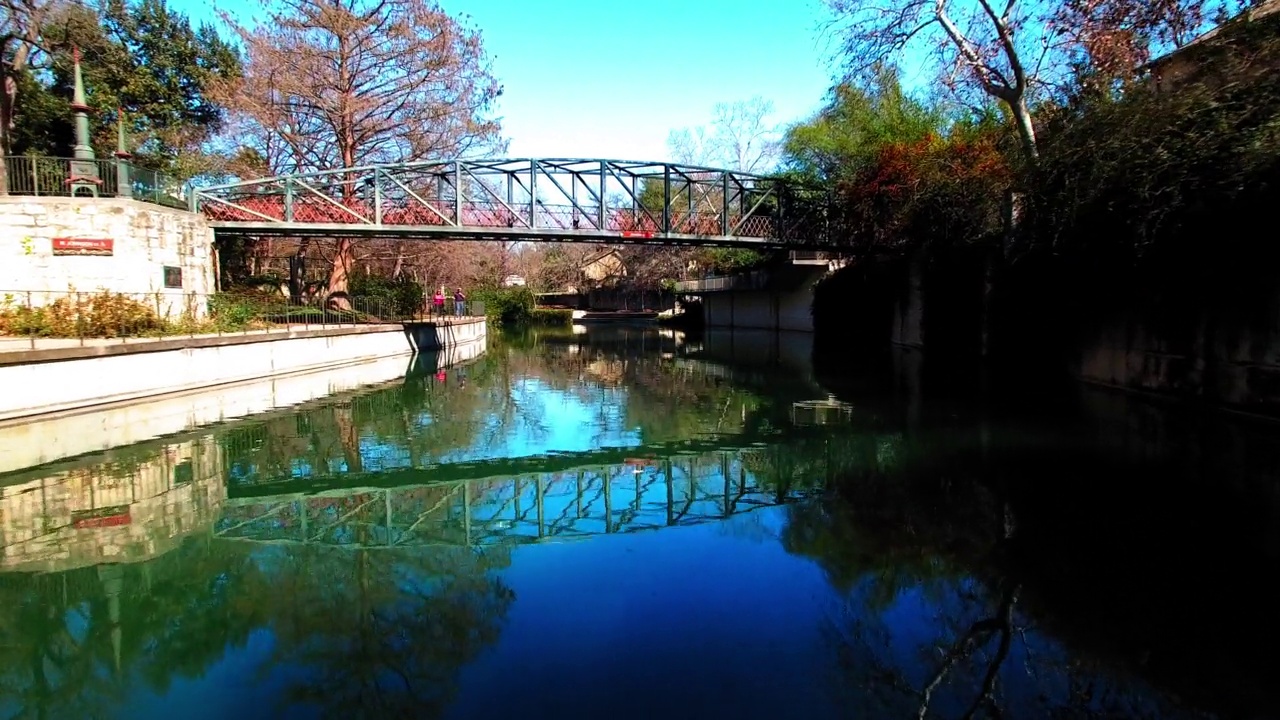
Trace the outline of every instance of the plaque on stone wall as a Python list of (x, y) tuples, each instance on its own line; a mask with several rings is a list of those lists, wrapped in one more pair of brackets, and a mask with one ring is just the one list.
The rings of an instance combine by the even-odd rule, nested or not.
[(53, 255), (76, 255), (99, 256), (109, 256), (113, 255), (114, 240), (107, 238), (53, 238), (51, 242)]
[(77, 529), (111, 527), (131, 524), (130, 505), (116, 506), (75, 511), (71, 513), (72, 526)]
[(180, 289), (183, 287), (182, 276), (182, 268), (173, 266), (164, 266), (163, 271), (164, 288), (175, 288)]

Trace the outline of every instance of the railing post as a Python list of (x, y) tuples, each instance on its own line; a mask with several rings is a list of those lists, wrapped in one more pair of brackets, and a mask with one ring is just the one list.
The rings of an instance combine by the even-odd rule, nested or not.
[(125, 160), (118, 157), (115, 161), (117, 176), (117, 186), (116, 193), (118, 197), (124, 198), (128, 198), (132, 197), (131, 165)]
[(603, 232), (607, 229), (606, 224), (606, 219), (607, 215), (605, 195), (606, 189), (606, 161), (601, 160), (600, 164), (599, 173), (599, 206), (598, 229)]
[(693, 232), (699, 232), (698, 225), (695, 220), (694, 184), (692, 180), (686, 177), (685, 184), (685, 190), (687, 197), (687, 211), (685, 223), (690, 224)]
[(36, 197), (40, 195), (39, 183), (38, 181), (39, 175), (35, 156), (28, 156), (32, 180), (33, 193)]
[(536, 205), (537, 203), (537, 174), (538, 162), (535, 160), (530, 160), (530, 195), (529, 208), (530, 212), (529, 225), (531, 229), (537, 227), (536, 219), (537, 211)]
[(293, 205), (294, 195), (294, 181), (292, 177), (288, 177), (285, 181), (284, 218), (285, 222), (293, 222), (294, 218), (294, 209)]
[(728, 236), (729, 232), (729, 205), (730, 201), (729, 190), (729, 173), (725, 171), (722, 175), (722, 196), (721, 219), (721, 236)]
[(670, 214), (671, 169), (669, 164), (664, 165), (663, 188), (663, 193), (662, 232), (669, 237), (671, 231)]
[(462, 209), (462, 184), (461, 161), (455, 159), (454, 176), (454, 216), (455, 224), (459, 227), (463, 226)]
[(375, 225), (382, 225), (382, 197), (380, 181), (381, 181), (381, 169), (375, 168), (373, 172), (374, 198), (374, 219)]

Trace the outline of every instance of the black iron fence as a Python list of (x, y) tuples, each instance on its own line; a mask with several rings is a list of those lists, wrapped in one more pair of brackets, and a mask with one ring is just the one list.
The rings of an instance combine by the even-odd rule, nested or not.
[(184, 185), (174, 177), (118, 159), (103, 159), (83, 160), (29, 155), (4, 157), (6, 173), (5, 189), (9, 195), (42, 196), (124, 197), (185, 210), (188, 206)]
[(322, 304), (302, 302), (281, 296), (228, 293), (203, 294), (177, 291), (134, 293), (59, 291), (0, 291), (0, 351), (17, 339), (29, 340), (29, 347), (37, 347), (37, 340), (47, 340), (51, 346), (94, 339), (150, 338), (271, 331), (277, 329), (397, 323), (483, 317), (486, 312), (482, 301), (447, 302), (443, 307), (433, 305), (428, 297), (419, 302), (408, 302), (401, 298), (355, 296)]

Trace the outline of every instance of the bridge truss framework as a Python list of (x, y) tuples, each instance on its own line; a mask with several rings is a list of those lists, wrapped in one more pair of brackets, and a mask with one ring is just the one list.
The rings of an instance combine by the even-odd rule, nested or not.
[(318, 544), (370, 549), (440, 546), (472, 547), (586, 539), (594, 535), (616, 534), (718, 521), (763, 507), (780, 505), (804, 496), (805, 490), (762, 485), (744, 468), (740, 457), (728, 452), (595, 469), (392, 488), (343, 489), (319, 494), (294, 494), (228, 501), (215, 528), (214, 537), (263, 543)]
[(191, 210), (205, 214), (219, 235), (338, 237), (431, 237), (444, 239), (566, 241), (680, 245), (684, 244), (822, 249), (831, 246), (827, 191), (784, 179), (692, 165), (599, 159), (504, 159), (500, 160), (460, 160), (368, 166), (250, 180), (195, 189), (190, 197)]

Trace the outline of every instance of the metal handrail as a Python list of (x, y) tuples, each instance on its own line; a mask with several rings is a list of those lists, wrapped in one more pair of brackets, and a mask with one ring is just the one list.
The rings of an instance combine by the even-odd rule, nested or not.
[[(60, 197), (95, 197), (128, 198), (169, 207), (187, 209), (189, 204), (185, 187), (177, 178), (118, 158), (92, 159), (81, 159), (35, 155), (5, 156), (5, 191), (11, 196)], [(77, 178), (77, 182), (72, 182), (73, 175)]]

